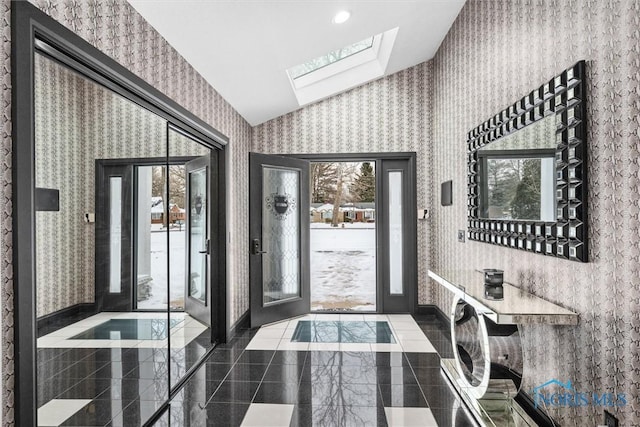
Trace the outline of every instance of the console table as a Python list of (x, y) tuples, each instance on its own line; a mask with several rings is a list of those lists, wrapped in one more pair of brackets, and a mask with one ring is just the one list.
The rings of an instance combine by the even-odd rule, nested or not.
[(453, 293), (450, 315), (451, 336), (454, 358), (441, 360), (442, 369), (479, 424), (483, 426), (506, 425), (536, 425), (513, 399), (521, 388), (523, 370), (523, 357), (520, 339), (519, 325), (528, 324), (577, 325), (578, 314), (529, 293), (509, 283), (504, 283), (504, 298), (500, 300), (487, 299), (484, 295), (484, 280), (482, 272), (473, 270), (457, 270), (438, 273), (429, 270), (428, 276)]

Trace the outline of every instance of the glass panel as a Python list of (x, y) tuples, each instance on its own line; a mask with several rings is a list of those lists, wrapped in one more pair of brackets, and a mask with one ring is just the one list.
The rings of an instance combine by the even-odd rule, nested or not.
[(402, 171), (390, 171), (388, 175), (389, 185), (388, 187), (389, 199), (388, 213), (389, 217), (389, 270), (390, 292), (393, 295), (403, 294), (403, 205), (402, 195), (403, 181)]
[(122, 236), (122, 177), (110, 177), (110, 206), (109, 243), (110, 247), (109, 256), (110, 263), (109, 276), (109, 293), (121, 293), (121, 280), (122, 274), (121, 270)]
[(311, 311), (323, 310), (376, 311), (376, 285), (377, 281), (376, 244), (375, 161), (368, 162), (314, 162), (310, 164), (310, 193), (311, 197), (310, 220), (310, 263)]
[(300, 296), (300, 252), (299, 244), (300, 228), (298, 198), (300, 190), (300, 171), (268, 167), (263, 167), (263, 230), (262, 237), (263, 263), (263, 304), (265, 305)]
[(374, 35), (366, 39), (334, 51), (293, 67), (288, 70), (290, 76), (294, 79), (301, 77), (316, 70), (341, 60), (349, 56), (356, 54), (372, 47), (374, 39)]
[(206, 267), (206, 256), (205, 254), (207, 242), (207, 181), (206, 183), (207, 174), (205, 168), (189, 173), (189, 204), (188, 208), (189, 216), (189, 223), (190, 261), (190, 273), (188, 289), (190, 296), (206, 303), (206, 280), (207, 276)]

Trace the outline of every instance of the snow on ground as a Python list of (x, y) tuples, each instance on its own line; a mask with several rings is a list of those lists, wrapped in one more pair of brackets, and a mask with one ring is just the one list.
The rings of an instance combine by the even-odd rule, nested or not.
[[(138, 302), (138, 309), (167, 309), (167, 249), (166, 230), (155, 226), (151, 233), (151, 276), (154, 280), (151, 284), (151, 297), (147, 300)], [(171, 251), (170, 256), (171, 263), (170, 267), (171, 287), (170, 295), (172, 308), (183, 308), (184, 304), (186, 260), (185, 247), (186, 232), (183, 226), (182, 231), (171, 229), (169, 235)]]
[[(364, 223), (344, 224), (344, 228), (340, 227), (332, 227), (328, 224), (312, 223), (310, 235), (311, 255), (311, 302), (312, 310), (353, 310), (374, 311), (376, 302), (376, 239), (374, 223)], [(156, 226), (151, 233), (151, 275), (153, 279), (150, 299), (138, 303), (139, 309), (167, 309), (167, 268), (166, 231)], [(184, 277), (186, 268), (185, 247), (185, 230), (170, 230), (171, 262), (170, 270), (171, 278), (171, 299), (173, 308), (183, 307), (185, 287)]]
[(374, 223), (363, 223), (345, 224), (338, 227), (332, 227), (328, 224), (312, 223), (310, 235), (311, 257), (311, 304), (312, 310), (357, 310), (372, 311), (376, 309), (376, 236)]

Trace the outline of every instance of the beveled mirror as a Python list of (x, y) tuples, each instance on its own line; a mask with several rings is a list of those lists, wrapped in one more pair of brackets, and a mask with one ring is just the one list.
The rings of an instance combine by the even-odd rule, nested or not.
[(468, 133), (468, 239), (474, 240), (582, 262), (587, 262), (586, 201), (586, 114), (585, 61), (580, 61), (480, 125)]

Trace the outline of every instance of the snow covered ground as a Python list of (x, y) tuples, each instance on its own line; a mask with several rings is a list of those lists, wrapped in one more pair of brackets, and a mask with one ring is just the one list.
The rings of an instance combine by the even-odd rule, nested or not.
[[(355, 223), (336, 228), (326, 224), (312, 223), (310, 235), (311, 255), (311, 310), (351, 310), (374, 311), (376, 307), (376, 239), (374, 223)], [(138, 303), (139, 309), (167, 309), (167, 271), (166, 232), (154, 228), (151, 234), (151, 275), (153, 279), (150, 299)], [(182, 308), (184, 303), (185, 279), (185, 229), (170, 231), (171, 257), (170, 275), (171, 279), (171, 308)]]
[(328, 224), (312, 223), (310, 232), (311, 260), (311, 310), (353, 310), (374, 311), (376, 307), (376, 244), (375, 223), (364, 223), (344, 224), (344, 228), (340, 227), (332, 227)]
[[(166, 230), (162, 231), (157, 227), (151, 231), (151, 275), (153, 279), (151, 286), (151, 298), (147, 300), (138, 302), (138, 309), (167, 309), (167, 269)], [(171, 263), (170, 267), (171, 287), (170, 297), (172, 309), (180, 309), (184, 307), (185, 280), (186, 261), (185, 248), (185, 242), (186, 234), (183, 227), (182, 231), (172, 229), (169, 235), (171, 251), (170, 254)]]

